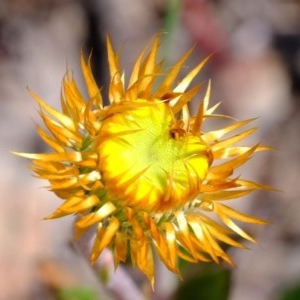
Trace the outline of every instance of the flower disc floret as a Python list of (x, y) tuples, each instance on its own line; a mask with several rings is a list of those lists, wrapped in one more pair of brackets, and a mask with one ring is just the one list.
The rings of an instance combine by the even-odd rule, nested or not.
[(151, 102), (140, 99), (135, 102), (136, 107), (115, 114), (104, 120), (98, 139), (99, 166), (106, 187), (112, 195), (121, 200), (124, 205), (151, 212), (178, 208), (195, 197), (200, 193), (201, 184), (206, 175), (209, 163), (208, 158), (208, 146), (197, 136), (187, 134), (176, 139), (171, 132), (173, 120), (169, 104), (159, 100)]

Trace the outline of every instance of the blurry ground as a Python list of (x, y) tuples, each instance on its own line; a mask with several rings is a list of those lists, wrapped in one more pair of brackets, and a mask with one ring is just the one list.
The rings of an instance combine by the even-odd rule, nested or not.
[[(251, 177), (275, 186), (284, 191), (280, 193), (258, 193), (242, 206), (244, 210), (271, 220), (273, 224), (262, 229), (250, 228), (259, 239), (260, 246), (251, 245), (252, 251), (231, 251), (239, 268), (233, 272), (229, 300), (280, 300), (282, 291), (292, 285), (300, 282), (300, 178), (299, 115), (300, 69), (300, 4), (296, 1), (249, 1), (227, 0), (212, 1), (214, 7), (203, 0), (182, 0), (180, 21), (172, 23), (172, 18), (166, 14), (168, 5), (165, 0), (147, 1), (133, 0), (129, 3), (121, 0), (30, 0), (0, 0), (0, 6), (0, 177), (1, 205), (0, 216), (0, 300), (57, 299), (52, 291), (59, 288), (80, 285), (91, 288), (103, 295), (101, 299), (106, 299), (86, 263), (78, 257), (70, 245), (72, 218), (48, 222), (41, 219), (52, 212), (59, 202), (52, 194), (40, 188), (43, 184), (30, 176), (26, 168), (27, 162), (12, 155), (11, 150), (36, 152), (43, 149), (36, 136), (34, 125), (37, 119), (36, 106), (26, 92), (27, 85), (49, 103), (57, 107), (59, 103), (60, 83), (68, 65), (74, 72), (77, 79), (81, 80), (78, 62), (81, 48), (88, 50), (93, 47), (95, 73), (101, 84), (105, 84), (108, 78), (103, 75), (105, 51), (103, 46), (107, 32), (111, 35), (115, 47), (122, 48), (121, 62), (125, 69), (129, 69), (137, 54), (157, 31), (166, 30), (170, 31), (163, 54), (171, 63), (193, 44), (197, 45), (191, 66), (205, 55), (216, 51), (206, 75), (213, 78), (213, 101), (221, 100), (223, 111), (240, 119), (260, 116), (256, 123), (260, 128), (257, 138), (280, 149), (272, 153), (259, 155), (245, 172)], [(172, 275), (162, 269), (157, 280), (157, 292), (153, 299), (167, 299), (167, 295), (172, 293), (177, 281)], [(169, 5), (175, 5), (177, 1), (169, 1)]]

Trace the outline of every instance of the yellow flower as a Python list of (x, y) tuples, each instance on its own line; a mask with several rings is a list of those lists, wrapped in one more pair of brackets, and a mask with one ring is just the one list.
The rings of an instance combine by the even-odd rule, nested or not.
[[(192, 51), (187, 52), (172, 68), (164, 71), (161, 63), (156, 62), (159, 40), (158, 36), (147, 54), (145, 49), (137, 58), (127, 85), (117, 57), (108, 38), (107, 45), (110, 74), (109, 105), (104, 105), (101, 94), (92, 74), (90, 63), (81, 58), (81, 66), (88, 92), (88, 99), (84, 99), (71, 74), (67, 73), (63, 81), (61, 100), (62, 112), (57, 111), (31, 92), (40, 107), (40, 114), (46, 128), (38, 127), (38, 134), (53, 149), (53, 153), (33, 154), (17, 153), (32, 160), (32, 169), (40, 178), (50, 181), (49, 189), (62, 199), (63, 203), (49, 218), (55, 218), (73, 214), (79, 215), (75, 225), (77, 238), (93, 225), (98, 226), (90, 261), (95, 261), (106, 246), (112, 250), (116, 267), (130, 256), (133, 263), (154, 283), (153, 249), (168, 269), (179, 274), (177, 262), (179, 258), (192, 262), (209, 261), (234, 263), (222, 248), (223, 244), (241, 248), (245, 247), (235, 236), (254, 242), (253, 238), (239, 227), (234, 221), (262, 224), (267, 222), (241, 213), (222, 203), (230, 199), (239, 198), (259, 189), (268, 189), (270, 187), (237, 177), (233, 171), (249, 160), (254, 152), (268, 150), (265, 146), (239, 146), (239, 142), (253, 133), (255, 129), (245, 129), (233, 135), (228, 134), (245, 126), (253, 120), (234, 121), (228, 117), (214, 113), (218, 105), (209, 108), (210, 83), (195, 115), (191, 116), (188, 104), (201, 88), (201, 84), (189, 89), (189, 85), (205, 64), (208, 57), (177, 83), (178, 74)], [(205, 133), (202, 124), (209, 119), (228, 119), (231, 125)], [(164, 78), (158, 84), (156, 79), (163, 74)]]

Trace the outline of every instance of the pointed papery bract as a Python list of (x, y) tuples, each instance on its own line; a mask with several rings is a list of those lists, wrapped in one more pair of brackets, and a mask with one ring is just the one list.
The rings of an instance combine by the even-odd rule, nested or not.
[[(52, 148), (52, 153), (29, 154), (15, 153), (33, 161), (32, 169), (38, 177), (49, 181), (49, 189), (64, 201), (48, 219), (77, 214), (75, 226), (77, 239), (95, 224), (97, 229), (94, 245), (91, 251), (91, 261), (95, 262), (104, 248), (110, 248), (113, 254), (115, 267), (129, 259), (147, 276), (153, 287), (154, 281), (154, 250), (170, 271), (180, 275), (177, 263), (179, 258), (193, 263), (214, 261), (218, 263), (223, 260), (233, 265), (234, 263), (224, 249), (223, 244), (239, 248), (246, 248), (239, 237), (255, 243), (255, 239), (243, 229), (241, 223), (266, 224), (259, 218), (249, 216), (229, 207), (230, 200), (243, 197), (257, 190), (274, 189), (266, 185), (244, 179), (234, 171), (249, 161), (256, 152), (270, 150), (266, 145), (240, 145), (246, 138), (255, 132), (255, 128), (246, 128), (253, 120), (236, 121), (231, 117), (214, 113), (220, 104), (209, 107), (211, 84), (209, 80), (195, 114), (189, 110), (189, 104), (203, 88), (203, 83), (189, 87), (209, 58), (204, 60), (179, 81), (179, 74), (192, 51), (187, 52), (173, 67), (164, 69), (156, 59), (160, 42), (157, 36), (150, 50), (144, 49), (138, 57), (126, 88), (124, 74), (119, 65), (119, 56), (115, 52), (109, 37), (107, 43), (110, 80), (108, 99), (110, 103), (104, 107), (101, 93), (92, 74), (90, 59), (86, 62), (82, 54), (81, 59), (82, 72), (89, 96), (84, 99), (71, 73), (67, 72), (62, 84), (61, 100), (62, 112), (53, 108), (32, 92), (30, 93), (40, 107), (40, 112), (45, 128), (38, 126), (37, 130), (44, 142)], [(216, 118), (230, 123), (224, 127), (205, 132), (202, 125), (208, 121), (213, 123)]]

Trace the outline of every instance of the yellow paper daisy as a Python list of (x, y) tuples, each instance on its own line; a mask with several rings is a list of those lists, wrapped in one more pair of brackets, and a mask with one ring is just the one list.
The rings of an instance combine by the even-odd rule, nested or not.
[[(39, 177), (50, 182), (49, 189), (62, 199), (63, 203), (49, 218), (55, 218), (73, 214), (79, 215), (75, 225), (76, 237), (80, 237), (89, 227), (97, 225), (97, 232), (90, 260), (95, 261), (106, 246), (112, 250), (116, 267), (130, 256), (133, 263), (154, 283), (153, 251), (155, 250), (168, 269), (179, 274), (177, 263), (179, 258), (192, 262), (225, 260), (232, 265), (232, 261), (222, 248), (223, 244), (244, 248), (237, 236), (255, 242), (253, 238), (239, 227), (234, 221), (261, 224), (267, 223), (262, 220), (239, 212), (224, 204), (228, 200), (241, 197), (259, 189), (266, 189), (270, 187), (240, 178), (234, 174), (235, 169), (246, 163), (255, 152), (270, 149), (263, 146), (239, 146), (239, 142), (253, 133), (255, 129), (241, 129), (253, 120), (237, 121), (214, 113), (218, 105), (209, 108), (210, 83), (196, 114), (191, 116), (188, 105), (201, 88), (201, 84), (189, 89), (189, 85), (205, 64), (206, 58), (177, 84), (177, 76), (192, 51), (187, 52), (170, 70), (162, 70), (162, 63), (156, 63), (159, 40), (157, 36), (149, 52), (143, 51), (137, 59), (127, 84), (119, 66), (119, 60), (108, 38), (107, 45), (110, 74), (109, 105), (103, 105), (101, 93), (92, 75), (90, 63), (81, 58), (81, 66), (88, 92), (88, 99), (84, 98), (71, 74), (67, 73), (63, 81), (61, 98), (62, 112), (55, 110), (31, 92), (32, 96), (40, 106), (40, 115), (47, 129), (38, 126), (37, 130), (42, 139), (53, 149), (53, 153), (33, 154), (17, 153), (32, 160), (32, 169)], [(231, 125), (204, 133), (202, 124), (210, 119), (229, 119)], [(164, 74), (163, 78), (158, 85), (157, 78)], [(228, 135), (237, 129), (237, 134)]]

